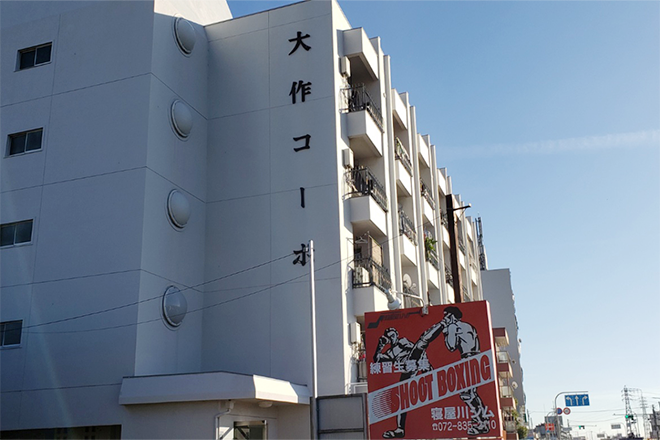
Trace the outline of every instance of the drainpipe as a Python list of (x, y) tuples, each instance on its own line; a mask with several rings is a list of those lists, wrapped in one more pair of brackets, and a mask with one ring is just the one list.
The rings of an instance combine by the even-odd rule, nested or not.
[(234, 407), (234, 403), (232, 400), (228, 400), (227, 403), (227, 409), (226, 409), (215, 415), (215, 437), (216, 439), (220, 439), (224, 438), (224, 434), (222, 437), (219, 437), (220, 422), (220, 418), (223, 416), (227, 415), (231, 412)]

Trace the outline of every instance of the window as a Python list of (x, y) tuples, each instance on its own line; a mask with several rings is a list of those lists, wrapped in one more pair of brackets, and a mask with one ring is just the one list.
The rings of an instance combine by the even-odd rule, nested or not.
[(43, 133), (43, 128), (39, 128), (34, 130), (12, 134), (9, 135), (7, 151), (7, 156), (11, 156), (41, 149)]
[(20, 221), (22, 222), (9, 223), (0, 225), (0, 247), (10, 246), (18, 244), (30, 242), (32, 237), (33, 220)]
[(253, 439), (262, 440), (268, 438), (267, 433), (267, 420), (258, 420), (260, 421), (234, 422), (234, 439), (242, 440), (247, 439), (255, 440)]
[(50, 62), (51, 56), (52, 43), (48, 43), (39, 46), (23, 49), (18, 52), (18, 70), (22, 70), (44, 64)]
[(18, 320), (16, 321), (9, 321), (0, 323), (0, 346), (5, 346), (16, 345), (20, 344), (22, 328), (22, 320)]

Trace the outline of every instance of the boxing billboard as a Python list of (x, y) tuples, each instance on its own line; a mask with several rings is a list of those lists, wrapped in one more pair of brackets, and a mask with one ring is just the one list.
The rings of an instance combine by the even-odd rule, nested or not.
[(389, 438), (432, 439), (502, 436), (497, 377), (489, 304), (485, 301), (439, 306), (430, 306), (426, 315), (421, 307), (365, 314), (365, 334), (368, 389), (369, 431), (371, 439)]

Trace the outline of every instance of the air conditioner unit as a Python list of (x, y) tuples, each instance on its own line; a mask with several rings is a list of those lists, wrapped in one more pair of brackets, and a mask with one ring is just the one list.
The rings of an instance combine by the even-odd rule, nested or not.
[(340, 58), (339, 66), (340, 64), (340, 74), (345, 77), (350, 77), (351, 75), (351, 64), (349, 58), (345, 56), (344, 56)]
[(342, 152), (342, 160), (344, 168), (345, 168), (349, 169), (354, 167), (354, 155), (352, 150), (350, 149), (343, 149)]
[(351, 322), (353, 323), (349, 323), (349, 330), (350, 342), (353, 344), (359, 344), (361, 341), (361, 327), (359, 323), (357, 322)]

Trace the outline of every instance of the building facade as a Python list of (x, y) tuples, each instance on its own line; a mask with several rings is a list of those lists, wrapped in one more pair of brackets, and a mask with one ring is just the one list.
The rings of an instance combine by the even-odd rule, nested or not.
[[(347, 427), (324, 419), (324, 414), (351, 413), (364, 392), (361, 327), (365, 313), (394, 306), (415, 307), (483, 299), (474, 226), (445, 169), (438, 169), (434, 144), (416, 126), (415, 111), (407, 94), (392, 89), (388, 56), (381, 49), (380, 40), (351, 25), (335, 1), (308, 1), (233, 19), (226, 3), (154, 0), (115, 2), (2, 2), (1, 135), (6, 142), (1, 168), (2, 275), (1, 428), (4, 437), (62, 438), (88, 435), (130, 438), (329, 438)], [(310, 271), (310, 240), (313, 244), (313, 278)], [(312, 291), (316, 310), (312, 320)]]
[(526, 422), (526, 410), (525, 406), (526, 400), (523, 383), (523, 369), (521, 363), (521, 341), (518, 331), (518, 324), (515, 312), (515, 296), (512, 289), (511, 280), (511, 274), (509, 269), (488, 269), (481, 272), (484, 299), (491, 303), (491, 316), (494, 326), (503, 328), (508, 336), (508, 345), (502, 347), (502, 357), (510, 363), (510, 376), (505, 379), (509, 382), (504, 384), (508, 394), (515, 398), (514, 408)]

